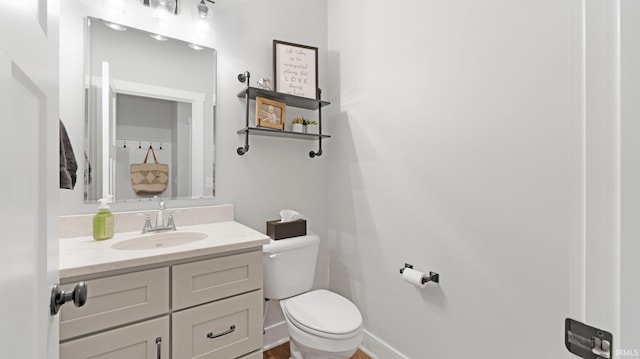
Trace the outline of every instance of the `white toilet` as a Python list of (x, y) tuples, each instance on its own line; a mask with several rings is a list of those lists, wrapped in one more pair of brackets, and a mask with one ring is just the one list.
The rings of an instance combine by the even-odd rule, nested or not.
[(307, 292), (312, 288), (315, 272), (320, 238), (314, 234), (309, 235), (278, 240), (263, 246), (264, 280), (264, 297), (270, 299), (279, 299), (286, 320), (290, 338), (291, 358), (298, 359), (346, 359), (355, 353), (363, 338), (362, 317), (357, 307), (347, 299), (335, 293), (323, 289)]

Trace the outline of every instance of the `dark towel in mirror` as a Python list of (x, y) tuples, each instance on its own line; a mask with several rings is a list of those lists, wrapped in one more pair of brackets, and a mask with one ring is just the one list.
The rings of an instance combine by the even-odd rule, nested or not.
[(92, 183), (91, 170), (91, 165), (88, 158), (86, 151), (84, 154), (85, 160), (85, 171), (84, 169), (85, 184), (88, 185)]
[(71, 143), (66, 130), (61, 120), (59, 121), (60, 153), (60, 188), (65, 189), (73, 189), (77, 180), (76, 172), (78, 167)]

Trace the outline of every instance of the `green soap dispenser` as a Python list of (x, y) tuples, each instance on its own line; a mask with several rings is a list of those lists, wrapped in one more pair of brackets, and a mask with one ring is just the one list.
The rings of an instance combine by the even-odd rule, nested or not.
[(93, 238), (96, 240), (104, 240), (112, 238), (114, 234), (114, 217), (109, 208), (107, 204), (108, 200), (104, 198), (99, 200), (100, 204), (97, 214), (93, 218)]

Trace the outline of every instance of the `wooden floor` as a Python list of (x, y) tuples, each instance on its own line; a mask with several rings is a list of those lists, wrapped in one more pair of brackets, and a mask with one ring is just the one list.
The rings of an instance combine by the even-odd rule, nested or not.
[[(289, 344), (288, 342), (284, 344), (264, 352), (263, 355), (263, 359), (288, 359), (290, 355)], [(350, 358), (353, 359), (370, 359), (368, 356), (359, 350)]]

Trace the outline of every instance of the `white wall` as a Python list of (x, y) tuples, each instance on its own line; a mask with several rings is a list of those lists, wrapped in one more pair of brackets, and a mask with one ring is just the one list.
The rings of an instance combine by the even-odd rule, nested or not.
[(584, 286), (585, 297), (584, 304), (585, 321), (590, 325), (610, 331), (614, 334), (614, 346), (619, 345), (620, 321), (620, 189), (620, 127), (620, 72), (619, 1), (596, 0), (584, 2), (585, 24), (585, 147), (585, 217)]
[[(579, 2), (567, 0), (511, 1), (489, 0), (431, 1), (329, 0), (329, 66), (332, 77), (332, 131), (338, 135), (330, 148), (329, 206), (330, 287), (354, 300), (364, 314), (366, 330), (409, 358), (570, 358), (563, 344), (564, 318), (578, 312), (573, 301), (573, 267), (582, 236), (582, 128), (580, 101), (581, 31)], [(402, 282), (398, 270), (406, 261), (422, 271), (435, 271), (441, 274), (441, 283), (421, 290)]]
[[(327, 52), (327, 1), (307, 0), (222, 0), (214, 4), (215, 17), (204, 37), (197, 34), (193, 25), (190, 9), (186, 9), (180, 16), (168, 18), (164, 23), (158, 23), (138, 0), (125, 0), (127, 11), (122, 17), (104, 14), (99, 1), (89, 0), (66, 0), (61, 2), (61, 113), (77, 155), (83, 147), (82, 56), (83, 16), (104, 17), (148, 31), (161, 32), (171, 37), (187, 41), (194, 41), (217, 50), (218, 71), (216, 121), (215, 125), (216, 139), (216, 198), (208, 200), (188, 201), (168, 201), (168, 207), (176, 207), (231, 203), (235, 205), (236, 220), (259, 231), (265, 231), (265, 221), (278, 218), (278, 210), (289, 207), (303, 213), (308, 220), (308, 230), (316, 232), (324, 239), (316, 281), (318, 286), (327, 286), (326, 228), (327, 208), (327, 155), (310, 160), (307, 153), (317, 147), (316, 142), (264, 137), (251, 137), (250, 151), (241, 157), (236, 154), (236, 148), (244, 144), (244, 138), (236, 133), (245, 123), (245, 101), (236, 96), (246, 85), (238, 82), (237, 74), (249, 70), (253, 86), (260, 77), (272, 77), (272, 40), (276, 39), (319, 47), (319, 83), (321, 87), (328, 85)], [(83, 190), (80, 183), (73, 192), (61, 192), (61, 214), (94, 213), (98, 205), (82, 203)], [(113, 211), (153, 208), (151, 203), (116, 203), (111, 206)], [(269, 311), (276, 316), (267, 320), (274, 323), (281, 319), (277, 310)], [(179, 3), (186, 6), (196, 1), (183, 0)], [(325, 148), (332, 146), (332, 140), (327, 140)]]
[(620, 250), (622, 255), (621, 268), (622, 275), (621, 279), (621, 326), (620, 349), (627, 350), (629, 354), (640, 355), (640, 309), (638, 305), (640, 301), (640, 286), (638, 282), (638, 274), (640, 270), (638, 259), (640, 252), (640, 228), (638, 218), (640, 211), (640, 142), (636, 136), (640, 131), (640, 103), (637, 99), (640, 95), (640, 39), (637, 35), (640, 31), (640, 1), (622, 0), (621, 5), (621, 62), (622, 84), (621, 111), (622, 171), (622, 197), (621, 246)]

